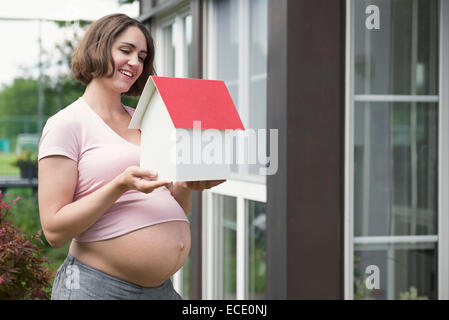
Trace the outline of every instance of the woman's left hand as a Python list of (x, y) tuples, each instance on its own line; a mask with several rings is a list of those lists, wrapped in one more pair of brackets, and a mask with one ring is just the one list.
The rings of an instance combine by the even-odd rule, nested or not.
[(194, 181), (186, 181), (185, 184), (189, 189), (196, 191), (202, 191), (206, 189), (209, 189), (218, 185), (226, 181), (225, 179), (223, 180), (214, 180)]

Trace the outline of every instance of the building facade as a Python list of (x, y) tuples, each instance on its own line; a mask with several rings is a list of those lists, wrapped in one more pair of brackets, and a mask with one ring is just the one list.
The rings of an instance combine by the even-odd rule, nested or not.
[[(244, 148), (258, 154), (256, 161), (232, 166), (233, 178), (210, 191), (194, 194), (194, 206), (190, 215), (192, 238), (191, 254), (185, 265), (173, 278), (176, 289), (187, 299), (399, 299), (414, 298), (449, 299), (449, 161), (449, 0), (318, 0), (140, 0), (140, 18), (152, 32), (156, 46), (156, 72), (161, 76), (225, 80), (245, 127), (264, 134), (257, 137), (257, 146)], [(261, 172), (266, 166), (276, 169), (268, 175)]]

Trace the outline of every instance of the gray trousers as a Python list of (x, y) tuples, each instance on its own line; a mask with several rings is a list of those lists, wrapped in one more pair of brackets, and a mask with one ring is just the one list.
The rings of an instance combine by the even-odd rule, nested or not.
[(166, 280), (163, 284), (155, 287), (143, 287), (118, 278), (85, 264), (69, 254), (57, 271), (53, 285), (51, 299), (54, 300), (182, 300), (182, 297), (174, 290), (173, 285), (170, 279)]

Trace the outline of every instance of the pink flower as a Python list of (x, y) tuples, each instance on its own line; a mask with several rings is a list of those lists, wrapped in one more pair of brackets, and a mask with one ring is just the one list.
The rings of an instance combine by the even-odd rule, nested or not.
[(13, 200), (12, 201), (13, 205), (14, 204), (22, 198), (19, 196), (17, 197)]

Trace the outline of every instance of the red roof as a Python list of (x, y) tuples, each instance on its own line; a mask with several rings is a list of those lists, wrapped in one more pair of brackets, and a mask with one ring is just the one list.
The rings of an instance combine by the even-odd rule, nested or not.
[(193, 121), (201, 121), (201, 129), (240, 129), (244, 130), (244, 127), (224, 81), (197, 79), (179, 78), (151, 76), (162, 98), (171, 118), (175, 128), (180, 128), (193, 129)]

